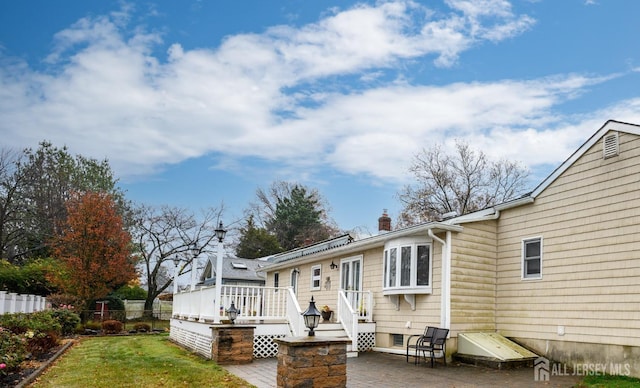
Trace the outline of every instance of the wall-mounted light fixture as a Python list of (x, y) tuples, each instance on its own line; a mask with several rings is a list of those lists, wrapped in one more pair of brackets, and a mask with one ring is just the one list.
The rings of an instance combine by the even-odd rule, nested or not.
[(330, 263), (330, 268), (333, 270), (339, 267), (338, 266), (338, 265), (334, 263), (333, 259), (331, 265)]

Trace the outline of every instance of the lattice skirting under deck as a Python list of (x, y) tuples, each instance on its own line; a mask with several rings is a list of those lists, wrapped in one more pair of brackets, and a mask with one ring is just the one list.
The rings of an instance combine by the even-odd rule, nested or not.
[(179, 328), (175, 326), (171, 328), (170, 335), (170, 339), (184, 347), (206, 358), (211, 359), (212, 355), (211, 354), (212, 338), (193, 332)]
[(272, 339), (279, 338), (285, 338), (286, 335), (281, 334), (279, 335), (266, 335), (254, 336), (254, 340), (253, 355), (254, 358), (266, 358), (277, 357), (278, 349), (278, 345)]
[[(170, 339), (188, 349), (209, 359), (211, 358), (211, 352), (212, 340), (211, 336), (207, 336), (174, 326), (170, 330)], [(278, 346), (272, 339), (287, 337), (283, 334), (273, 334), (269, 335), (254, 335), (253, 358), (266, 358), (277, 357)], [(358, 351), (370, 351), (375, 345), (375, 332), (360, 332), (358, 335)]]
[(362, 332), (358, 333), (358, 342), (357, 340), (358, 347), (358, 351), (370, 351), (375, 345), (375, 333), (373, 332)]

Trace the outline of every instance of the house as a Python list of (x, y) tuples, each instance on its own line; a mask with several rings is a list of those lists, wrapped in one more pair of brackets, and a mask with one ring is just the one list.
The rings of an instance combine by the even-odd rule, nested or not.
[[(497, 332), (516, 341), (544, 357), (571, 365), (590, 363), (604, 364), (640, 375), (640, 220), (640, 126), (609, 120), (532, 192), (518, 199), (470, 214), (389, 232), (386, 213), (380, 220), (382, 234), (327, 249), (306, 247), (308, 254), (295, 255), (295, 251), (283, 254), (286, 259), (276, 256), (273, 264), (267, 267), (267, 285), (294, 286), (301, 306), (313, 296), (318, 305), (338, 306), (338, 289), (371, 292), (375, 340), (373, 350), (402, 353), (409, 335), (420, 333), (428, 325), (450, 328), (447, 351), (449, 355), (456, 353), (458, 334), (469, 332)], [(359, 300), (353, 307), (358, 310), (362, 304)]]
[[(266, 283), (261, 292), (260, 321), (285, 321), (288, 325), (277, 333), (260, 333), (260, 324), (256, 329), (256, 338), (304, 334), (299, 315), (313, 297), (318, 306), (329, 305), (335, 312), (333, 319), (353, 341), (352, 351), (370, 350), (404, 354), (407, 337), (422, 332), (427, 325), (449, 328), (446, 354), (450, 357), (458, 351), (458, 343), (469, 333), (498, 333), (519, 343), (541, 356), (572, 366), (576, 364), (607, 364), (608, 371), (640, 375), (640, 200), (640, 126), (609, 120), (533, 191), (517, 199), (469, 214), (392, 231), (387, 214), (379, 218), (380, 234), (355, 241), (348, 235), (273, 256), (265, 268)], [(197, 332), (196, 322), (205, 323), (212, 312), (176, 307), (175, 301), (171, 337), (187, 336)], [(226, 305), (237, 296), (231, 295), (220, 303)]]

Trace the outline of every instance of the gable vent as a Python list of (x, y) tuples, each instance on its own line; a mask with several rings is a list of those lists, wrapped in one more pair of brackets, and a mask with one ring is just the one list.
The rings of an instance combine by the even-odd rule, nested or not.
[(613, 132), (606, 135), (603, 139), (603, 158), (605, 159), (617, 156), (619, 153), (619, 149), (618, 132)]

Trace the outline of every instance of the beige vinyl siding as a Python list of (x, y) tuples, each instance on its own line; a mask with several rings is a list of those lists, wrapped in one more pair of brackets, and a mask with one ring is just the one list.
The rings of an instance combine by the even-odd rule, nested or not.
[[(640, 346), (640, 312), (640, 216), (640, 139), (635, 135), (620, 133), (620, 155), (606, 160), (602, 159), (602, 143), (598, 142), (537, 197), (533, 204), (502, 212), (498, 227), (497, 330), (508, 336), (527, 338)], [(521, 240), (535, 236), (543, 237), (542, 280), (521, 280)], [(564, 326), (565, 336), (558, 335), (558, 326)]]
[(453, 233), (451, 276), (451, 331), (453, 336), (457, 336), (457, 332), (472, 331), (495, 331), (496, 263), (496, 220), (479, 223), (465, 224), (463, 233)]

